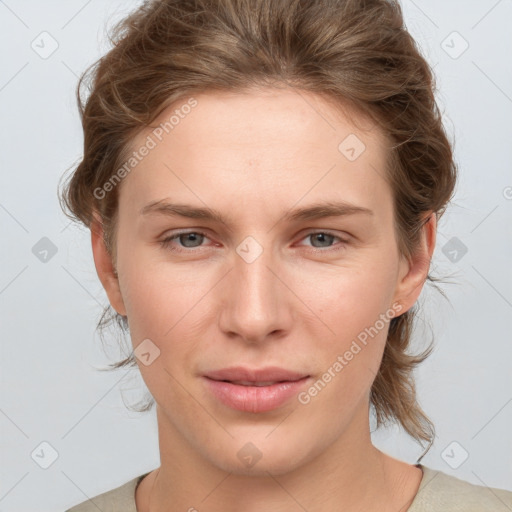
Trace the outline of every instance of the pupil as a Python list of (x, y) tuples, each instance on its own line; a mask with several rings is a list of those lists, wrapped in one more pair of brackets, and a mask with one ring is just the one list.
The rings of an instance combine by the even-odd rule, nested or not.
[[(181, 236), (184, 237), (185, 237), (184, 241), (185, 243), (183, 244), (187, 247), (194, 246), (193, 244), (201, 235), (196, 234), (198, 233), (187, 233)], [(192, 242), (192, 245), (187, 245), (188, 242)], [(182, 241), (183, 243), (183, 238)]]
[(331, 235), (324, 233), (317, 233), (315, 236), (318, 241), (319, 238), (320, 243), (324, 243), (325, 244), (320, 246), (323, 246), (328, 245), (329, 239), (333, 237), (333, 235)]

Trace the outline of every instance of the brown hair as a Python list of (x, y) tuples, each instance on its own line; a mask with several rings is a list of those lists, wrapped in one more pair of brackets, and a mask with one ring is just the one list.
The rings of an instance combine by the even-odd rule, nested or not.
[[(119, 187), (115, 187), (99, 200), (93, 192), (104, 185), (127, 159), (132, 137), (146, 127), (168, 106), (187, 95), (211, 90), (242, 91), (255, 86), (287, 86), (317, 94), (374, 120), (393, 143), (386, 173), (393, 192), (395, 225), (400, 252), (409, 257), (417, 245), (426, 214), (433, 211), (439, 219), (453, 195), (456, 179), (456, 169), (451, 146), (442, 125), (442, 117), (434, 98), (435, 86), (433, 73), (405, 26), (400, 3), (390, 0), (149, 0), (113, 28), (110, 38), (113, 48), (82, 74), (76, 90), (84, 134), (84, 155), (59, 197), (66, 215), (90, 227), (94, 210), (100, 214), (107, 248), (115, 261), (115, 237)], [(375, 410), (378, 427), (390, 420), (399, 422), (408, 434), (418, 441), (434, 441), (435, 427), (417, 403), (413, 370), (431, 354), (432, 344), (419, 355), (408, 355), (416, 306), (392, 320), (380, 369), (371, 387), (370, 402)], [(107, 305), (98, 324), (100, 330), (114, 322), (127, 331), (127, 320)], [(81, 101), (81, 86), (92, 70), (90, 93), (86, 101)], [(110, 366), (115, 368), (136, 363), (132, 352), (129, 357)], [(438, 280), (428, 274), (429, 282)]]

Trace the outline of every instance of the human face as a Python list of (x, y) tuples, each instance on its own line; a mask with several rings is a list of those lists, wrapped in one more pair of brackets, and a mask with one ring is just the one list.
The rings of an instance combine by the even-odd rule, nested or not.
[[(398, 306), (408, 265), (399, 255), (394, 227), (392, 194), (384, 175), (389, 148), (382, 133), (359, 116), (357, 126), (317, 95), (289, 90), (260, 89), (244, 94), (214, 92), (195, 95), (196, 106), (166, 133), (148, 153), (124, 179), (120, 189), (116, 260), (121, 301), (114, 306), (127, 317), (134, 348), (150, 354), (136, 360), (172, 439), (214, 465), (228, 471), (282, 473), (307, 463), (334, 446), (358, 446), (367, 441), (369, 391), (380, 365), (390, 319), (409, 308), (406, 298)], [(298, 382), (264, 387), (219, 383), (218, 371), (236, 367), (248, 371), (227, 380), (256, 381), (256, 371), (279, 368), (293, 375), (259, 374), (262, 381), (302, 378)], [(165, 202), (215, 210), (223, 220), (164, 214), (147, 205)], [(345, 214), (322, 217), (290, 215), (297, 210), (325, 203), (345, 203)], [(147, 129), (132, 142), (134, 150), (144, 145), (153, 131)], [(165, 111), (155, 125), (168, 119), (180, 105), (176, 104)], [(164, 240), (185, 231), (195, 235)]]

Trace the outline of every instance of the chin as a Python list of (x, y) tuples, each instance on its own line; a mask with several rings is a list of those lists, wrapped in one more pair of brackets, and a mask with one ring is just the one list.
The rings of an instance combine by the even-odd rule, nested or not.
[(234, 433), (234, 437), (218, 443), (216, 449), (212, 450), (212, 444), (205, 448), (204, 454), (213, 465), (227, 472), (240, 475), (263, 476), (268, 477), (268, 473), (276, 476), (292, 472), (314, 458), (317, 450), (311, 445), (312, 439), (307, 436), (301, 437), (296, 431), (292, 434), (283, 429), (280, 434), (275, 432), (269, 436), (269, 429), (261, 429), (258, 433), (251, 429), (251, 433)]
[[(251, 464), (240, 461), (237, 456), (233, 457), (224, 456), (220, 458), (215, 458), (212, 462), (215, 466), (222, 470), (233, 474), (257, 477), (268, 477), (269, 473), (274, 476), (287, 474), (301, 467), (306, 461), (296, 456), (297, 454), (287, 450), (282, 450), (281, 453), (273, 453), (264, 455), (256, 462)], [(294, 454), (293, 458), (289, 457)]]

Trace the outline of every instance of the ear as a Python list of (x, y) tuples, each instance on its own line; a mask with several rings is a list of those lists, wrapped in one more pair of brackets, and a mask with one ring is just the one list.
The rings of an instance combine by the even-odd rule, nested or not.
[(111, 306), (121, 315), (126, 316), (126, 310), (120, 290), (118, 276), (113, 263), (112, 258), (105, 245), (103, 227), (98, 213), (94, 211), (93, 215), (94, 219), (91, 223), (90, 229), (91, 231), (91, 241), (94, 260), (95, 265), (98, 276), (107, 294)]
[(419, 244), (414, 253), (409, 259), (403, 257), (400, 263), (399, 278), (395, 292), (395, 297), (394, 302), (399, 303), (403, 308), (402, 313), (406, 312), (414, 305), (420, 294), (427, 277), (433, 252), (435, 247), (436, 240), (437, 220), (435, 213), (432, 212), (424, 217)]

